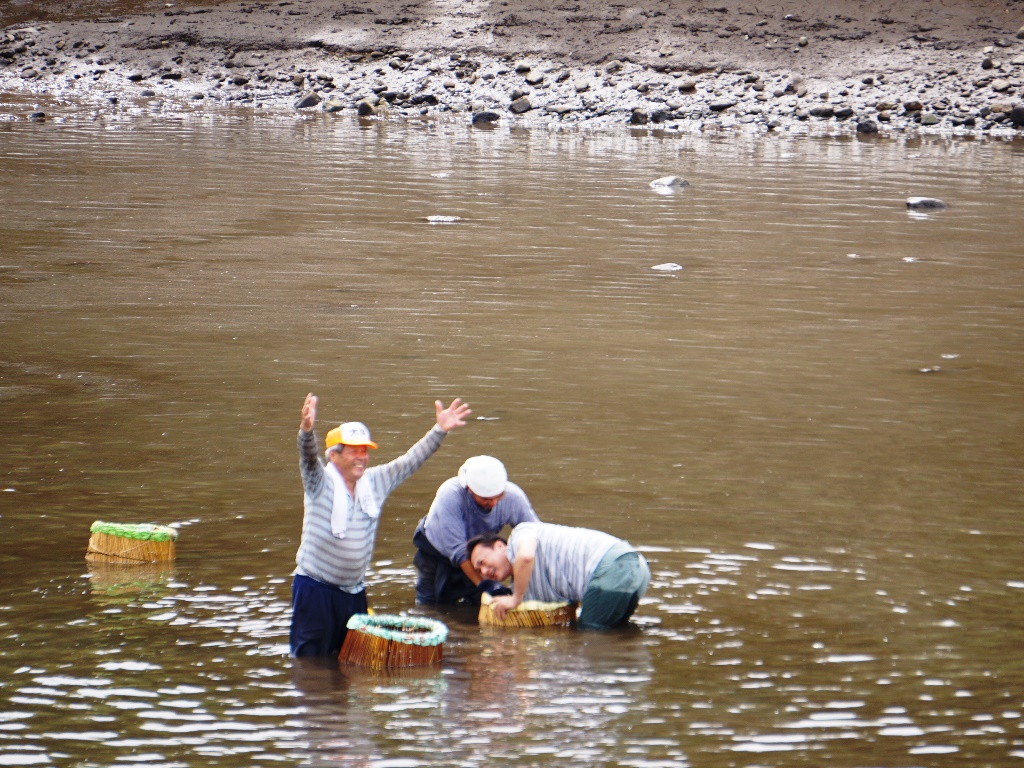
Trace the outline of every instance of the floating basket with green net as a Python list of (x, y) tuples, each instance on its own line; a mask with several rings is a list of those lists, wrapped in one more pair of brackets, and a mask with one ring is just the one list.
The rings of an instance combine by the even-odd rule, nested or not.
[(176, 530), (168, 526), (152, 524), (128, 524), (97, 521), (92, 524), (90, 530), (91, 534), (86, 555), (87, 561), (127, 564), (138, 564), (173, 560), (175, 556), (175, 544), (178, 534)]
[(443, 645), (448, 633), (447, 627), (441, 622), (421, 617), (358, 614), (351, 617), (347, 624), (348, 630), (339, 657), (340, 662), (376, 669), (417, 666), (439, 663), (443, 655)]

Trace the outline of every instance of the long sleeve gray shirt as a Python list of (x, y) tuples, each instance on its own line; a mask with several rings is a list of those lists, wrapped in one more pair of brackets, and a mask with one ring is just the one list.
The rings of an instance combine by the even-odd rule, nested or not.
[[(371, 559), (380, 516), (372, 517), (365, 512), (357, 497), (350, 506), (345, 537), (339, 539), (332, 533), (331, 520), (335, 487), (327, 475), (318, 453), (315, 433), (300, 430), (297, 441), (300, 457), (300, 467), (304, 491), (304, 513), (301, 541), (296, 557), (296, 572), (355, 594), (364, 588), (365, 573)], [(367, 468), (364, 477), (369, 478), (378, 507), (382, 507), (387, 496), (399, 485), (413, 474), (437, 449), (447, 433), (436, 426), (402, 456), (386, 464)], [(339, 492), (348, 493), (346, 487)]]

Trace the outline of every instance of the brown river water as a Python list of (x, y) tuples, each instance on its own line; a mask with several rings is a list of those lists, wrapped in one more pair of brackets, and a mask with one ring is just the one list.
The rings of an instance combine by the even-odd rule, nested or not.
[[(0, 766), (167, 766), (354, 765), (387, 768), (453, 765), (780, 766), (1010, 766), (1024, 764), (1024, 143), (623, 133), (600, 135), (239, 113), (174, 119), (142, 109), (135, 115), (0, 124)], [(476, 453), (498, 455), (546, 521), (599, 528), (628, 539), (651, 561), (653, 582), (628, 632), (481, 630), (472, 610), (415, 608), (411, 532), (439, 484)], [(442, 667), (392, 677), (295, 662), (287, 655), (290, 579), (302, 518), (295, 435), (304, 395), (320, 395), (320, 434), (341, 420), (366, 420), (388, 461), (430, 428), (434, 399), (468, 399), (473, 420), (387, 501), (369, 581), (370, 603), (381, 613), (427, 613), (450, 627)], [(174, 524), (181, 532), (173, 568), (114, 571), (86, 566), (84, 554), (93, 520)], [(950, 208), (922, 215), (906, 210), (908, 195), (940, 196)], [(659, 195), (648, 182), (675, 173), (691, 185)]]

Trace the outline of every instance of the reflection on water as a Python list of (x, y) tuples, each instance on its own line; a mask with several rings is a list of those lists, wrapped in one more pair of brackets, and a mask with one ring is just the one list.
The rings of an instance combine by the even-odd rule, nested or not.
[[(542, 765), (1007, 765), (1024, 756), (1022, 508), (1022, 218), (1024, 154), (1018, 144), (552, 133), (248, 116), (171, 120), (141, 114), (132, 119), (0, 124), (0, 427), (5, 457), (0, 467), (0, 765)], [(381, 612), (414, 611), (411, 531), (437, 486), (474, 452), (500, 456), (545, 520), (605, 529), (636, 544), (652, 565), (653, 581), (630, 630), (603, 634), (556, 630), (504, 632), (478, 628), (472, 610), (430, 611), (451, 628), (442, 668), (388, 676), (287, 658), (290, 580), (302, 509), (293, 440), (305, 392), (319, 393), (324, 423), (360, 417), (371, 426), (387, 461), (430, 426), (434, 398), (465, 397), (477, 417), (387, 501), (371, 575), (370, 603)], [(178, 561), (165, 571), (86, 568), (84, 553), (93, 519), (177, 525)], [(949, 210), (911, 216), (903, 202), (913, 194), (943, 197)], [(671, 174), (691, 185), (660, 195), (648, 182)]]

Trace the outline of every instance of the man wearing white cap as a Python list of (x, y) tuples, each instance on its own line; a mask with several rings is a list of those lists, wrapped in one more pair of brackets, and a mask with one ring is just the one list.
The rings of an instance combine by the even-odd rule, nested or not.
[(435, 401), (436, 425), (401, 457), (383, 465), (370, 468), (368, 450), (377, 448), (364, 424), (350, 421), (328, 432), (326, 439), (326, 462), (320, 462), (314, 431), (317, 399), (311, 392), (305, 399), (298, 438), (301, 474), (304, 488), (304, 513), (301, 542), (296, 557), (292, 594), (293, 612), (290, 635), (291, 652), (296, 656), (338, 656), (346, 631), (346, 624), (352, 615), (368, 611), (363, 577), (371, 559), (381, 508), (388, 495), (419, 468), (436, 451), (449, 430), (463, 425), (471, 410), (457, 398), (445, 409), (440, 401)]
[(457, 476), (446, 481), (440, 486), (427, 514), (418, 524), (413, 540), (417, 550), (414, 561), (417, 571), (416, 597), (418, 603), (453, 603), (462, 600), (478, 600), (482, 591), (495, 591), (501, 586), (483, 578), (470, 564), (465, 547), (469, 539), (484, 532), (497, 533), (506, 525), (515, 526), (524, 522), (540, 522), (526, 494), (508, 479), (504, 464), (493, 456), (473, 456), (463, 464)]

